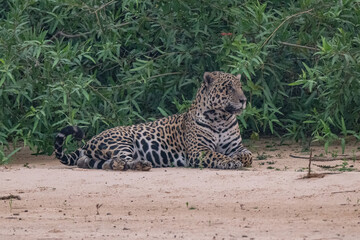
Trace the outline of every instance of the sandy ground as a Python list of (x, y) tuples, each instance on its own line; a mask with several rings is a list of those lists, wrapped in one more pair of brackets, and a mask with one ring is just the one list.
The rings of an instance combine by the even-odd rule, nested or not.
[[(269, 139), (249, 144), (250, 148), (259, 159), (255, 160), (252, 168), (241, 170), (226, 170), (174, 168), (153, 169), (149, 172), (120, 172), (72, 168), (62, 165), (51, 156), (32, 156), (28, 150), (23, 150), (17, 154), (11, 164), (0, 166), (0, 197), (6, 197), (11, 194), (20, 198), (0, 200), (0, 239), (157, 239), (360, 239), (360, 161), (346, 161), (314, 162), (311, 169), (317, 173), (330, 173), (321, 178), (301, 179), (307, 172), (308, 160), (290, 158), (289, 153), (303, 155), (300, 145), (280, 145), (278, 141)], [(347, 154), (360, 153), (358, 142), (347, 147)], [(314, 154), (321, 154), (323, 147), (314, 147)], [(333, 155), (340, 152), (339, 147), (335, 147), (330, 150)]]

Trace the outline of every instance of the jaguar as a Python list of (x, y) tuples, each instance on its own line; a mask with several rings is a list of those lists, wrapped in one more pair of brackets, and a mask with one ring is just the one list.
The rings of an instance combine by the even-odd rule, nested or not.
[(77, 141), (84, 138), (84, 132), (77, 126), (68, 126), (64, 128), (55, 136), (55, 154), (62, 164), (84, 168), (88, 168), (120, 170), (138, 170), (147, 171), (154, 167), (193, 167), (227, 169), (237, 169), (252, 166), (252, 153), (243, 146), (237, 119), (236, 117), (245, 109), (247, 100), (242, 89), (241, 76), (217, 71), (204, 73), (202, 83), (191, 106), (185, 113), (173, 115), (153, 121), (130, 126), (120, 126), (106, 130), (93, 137), (83, 146), (71, 153), (65, 153), (63, 148), (66, 137), (71, 134)]

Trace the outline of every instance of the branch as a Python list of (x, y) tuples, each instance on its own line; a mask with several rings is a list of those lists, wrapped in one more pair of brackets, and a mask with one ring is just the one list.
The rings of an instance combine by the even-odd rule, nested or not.
[(95, 13), (109, 5), (115, 2), (115, 0), (113, 0), (109, 2), (104, 4), (95, 10), (94, 13)]
[(84, 37), (92, 32), (81, 33), (75, 34), (69, 34), (63, 32), (63, 31), (59, 31), (51, 37), (50, 40), (51, 41), (58, 37), (59, 35), (63, 36), (67, 38), (71, 38)]
[(283, 21), (271, 34), (265, 41), (260, 48), (260, 49), (264, 47), (270, 39), (277, 31), (284, 23), (292, 18), (293, 18), (300, 15), (308, 13), (314, 10), (314, 8), (301, 12), (297, 13), (287, 17)]
[[(148, 78), (147, 77), (147, 81), (149, 81), (156, 78), (166, 76), (172, 75), (176, 75), (184, 73), (185, 72), (171, 72), (169, 73), (165, 73), (152, 76)], [(113, 88), (120, 88), (126, 85), (126, 86), (131, 85), (136, 83), (137, 82), (133, 81), (132, 82), (120, 85), (108, 86), (104, 86), (96, 87), (96, 89)]]
[(279, 41), (279, 43), (284, 45), (289, 46), (301, 48), (310, 49), (308, 50), (318, 51), (319, 49), (315, 47), (312, 47), (300, 45), (291, 43), (283, 42)]
[(173, 75), (181, 74), (183, 72), (171, 72), (169, 73), (165, 73), (152, 76), (148, 78), (148, 80), (164, 76)]
[(308, 177), (312, 176), (311, 175), (311, 169), (312, 155), (312, 149), (310, 149), (309, 166), (308, 164)]

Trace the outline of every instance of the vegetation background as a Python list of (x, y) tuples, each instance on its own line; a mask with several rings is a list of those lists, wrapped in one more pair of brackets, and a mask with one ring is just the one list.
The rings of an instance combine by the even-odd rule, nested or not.
[(3, 152), (12, 143), (16, 146), (29, 146), (34, 152), (50, 154), (53, 150), (54, 135), (65, 125), (79, 125), (91, 136), (113, 126), (134, 124), (186, 110), (200, 83), (204, 71), (219, 70), (243, 75), (242, 81), (249, 101), (247, 109), (239, 118), (241, 130), (246, 137), (255, 138), (260, 135), (274, 135), (304, 141), (324, 141), (326, 150), (332, 140), (340, 140), (344, 149), (346, 144), (346, 136), (350, 135), (360, 139), (360, 0), (291, 0), (287, 1), (187, 0), (158, 1), (148, 0), (87, 0), (0, 0), (0, 162), (5, 163), (19, 148), (15, 148), (9, 155)]

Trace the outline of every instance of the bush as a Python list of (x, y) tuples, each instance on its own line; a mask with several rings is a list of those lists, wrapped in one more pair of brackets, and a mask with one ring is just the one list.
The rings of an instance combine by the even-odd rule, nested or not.
[(3, 151), (9, 142), (22, 142), (38, 153), (52, 153), (54, 133), (66, 125), (78, 125), (85, 129), (89, 137), (111, 126), (132, 124), (183, 111), (188, 106), (196, 91), (204, 71), (220, 70), (243, 75), (244, 89), (249, 100), (248, 108), (239, 118), (242, 130), (247, 137), (253, 133), (269, 134), (301, 140), (324, 140), (327, 145), (333, 140), (340, 138), (345, 147), (345, 136), (352, 135), (359, 139), (360, 123), (360, 34), (360, 3), (354, 0), (330, 1), (237, 1), (233, 0), (205, 1), (136, 1), (132, 0), (120, 1), (93, 0), (84, 2), (75, 0), (56, 1), (50, 0), (40, 1), (0, 0), (0, 142), (0, 162), (9, 161)]

